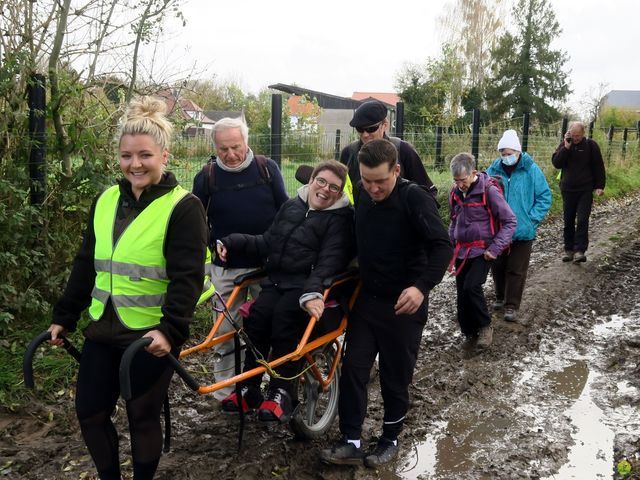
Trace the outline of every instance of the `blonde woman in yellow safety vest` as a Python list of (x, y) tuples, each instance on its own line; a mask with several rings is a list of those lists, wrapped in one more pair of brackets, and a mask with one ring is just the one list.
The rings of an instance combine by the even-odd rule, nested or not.
[(166, 171), (172, 127), (165, 116), (165, 102), (149, 97), (144, 97), (131, 102), (121, 122), (118, 150), (120, 165), (124, 178), (98, 196), (91, 209), (89, 221), (64, 294), (54, 307), (51, 331), (51, 344), (62, 345), (60, 335), (75, 329), (82, 312), (88, 308), (90, 322), (83, 332), (85, 337), (76, 387), (76, 411), (84, 440), (102, 480), (122, 478), (119, 455), (118, 436), (111, 418), (120, 393), (118, 374), (121, 356), (128, 345), (142, 337), (151, 337), (153, 342), (134, 358), (131, 371), (133, 395), (126, 405), (131, 441), (133, 476), (136, 480), (152, 479), (159, 463), (162, 445), (160, 414), (173, 371), (166, 357), (169, 353), (178, 354), (189, 333), (189, 325), (197, 303), (210, 297), (215, 292), (208, 275), (211, 259), (207, 247), (207, 227), (202, 202), (178, 184), (174, 174)]

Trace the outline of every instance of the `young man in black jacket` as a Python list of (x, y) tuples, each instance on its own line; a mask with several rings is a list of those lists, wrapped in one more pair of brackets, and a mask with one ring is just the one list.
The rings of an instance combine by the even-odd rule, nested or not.
[(578, 263), (586, 261), (585, 253), (588, 246), (588, 237), (589, 221), (593, 200), (593, 193), (600, 197), (604, 192), (606, 177), (604, 163), (598, 144), (594, 140), (586, 138), (584, 124), (580, 122), (572, 122), (563, 140), (556, 150), (552, 157), (553, 166), (562, 170), (560, 185), (563, 201), (564, 233), (564, 254), (561, 261)]
[[(448, 234), (439, 216), (435, 198), (420, 187), (401, 178), (397, 150), (389, 140), (379, 139), (364, 144), (358, 155), (362, 185), (360, 196), (356, 206), (356, 239), (360, 272), (363, 286), (360, 294), (350, 314), (346, 337), (346, 351), (341, 369), (339, 408), (340, 428), (343, 438), (334, 447), (321, 451), (321, 460), (335, 464), (362, 464), (374, 468), (395, 458), (398, 452), (397, 438), (402, 429), (409, 402), (408, 387), (412, 379), (428, 309), (428, 294), (442, 279), (452, 254)], [(379, 355), (380, 381), (384, 407), (382, 435), (373, 451), (365, 454), (360, 447), (360, 439), (367, 406), (367, 387), (370, 371), (377, 354)]]

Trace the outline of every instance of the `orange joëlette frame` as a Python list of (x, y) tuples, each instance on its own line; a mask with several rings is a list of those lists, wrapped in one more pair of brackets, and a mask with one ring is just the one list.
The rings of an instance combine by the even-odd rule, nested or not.
[[(311, 371), (324, 390), (330, 385), (340, 362), (343, 344), (336, 339), (346, 331), (348, 313), (344, 311), (340, 323), (336, 329), (321, 336), (309, 342), (310, 337), (318, 321), (315, 317), (311, 317), (304, 333), (295, 351), (271, 361), (267, 363), (272, 369), (286, 362), (299, 359), (305, 356), (311, 366)], [(228, 332), (218, 336), (216, 334), (225, 318), (224, 313), (220, 313), (206, 338), (202, 343), (184, 350), (180, 353), (180, 359), (193, 353), (206, 351), (218, 344), (233, 338), (234, 332)], [(310, 352), (330, 342), (335, 342), (337, 348), (327, 378), (323, 378), (322, 373), (314, 364)], [(210, 393), (263, 373), (267, 370), (264, 366), (259, 366), (251, 370), (213, 384), (199, 386), (198, 393), (203, 394)], [(238, 298), (239, 292), (252, 283), (256, 282), (256, 278), (249, 278), (234, 287), (227, 301), (227, 306), (234, 305)], [(336, 279), (322, 294), (325, 302), (332, 288), (357, 278), (357, 272)], [(349, 299), (349, 311), (353, 306), (361, 287), (361, 283), (358, 279), (357, 284)]]

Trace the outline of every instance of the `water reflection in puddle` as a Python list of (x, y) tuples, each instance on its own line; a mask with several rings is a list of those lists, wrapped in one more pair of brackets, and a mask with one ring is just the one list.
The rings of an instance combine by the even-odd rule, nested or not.
[(405, 480), (421, 480), (429, 478), (463, 478), (465, 473), (473, 471), (474, 465), (474, 458), (479, 452), (479, 446), (487, 446), (498, 439), (504, 439), (506, 432), (512, 424), (509, 418), (493, 415), (486, 418), (479, 418), (479, 412), (468, 412), (468, 418), (454, 418), (436, 425), (434, 433), (428, 436), (423, 442), (419, 442), (413, 445), (413, 451), (406, 460), (403, 468), (398, 472)]
[(545, 379), (550, 385), (553, 392), (569, 399), (577, 399), (583, 391), (588, 378), (589, 370), (586, 361), (582, 360), (575, 360), (572, 364), (562, 370), (557, 372), (553, 371), (546, 374)]
[(558, 473), (547, 478), (556, 480), (591, 478), (611, 478), (612, 473), (614, 432), (604, 424), (604, 413), (591, 399), (592, 385), (595, 374), (589, 372), (584, 390), (577, 400), (566, 413), (577, 430), (571, 433), (575, 443), (569, 453), (568, 462), (562, 467)]
[[(550, 409), (562, 412), (570, 419), (574, 444), (570, 449), (567, 463), (556, 473), (545, 480), (554, 480), (612, 478), (614, 431), (606, 425), (615, 425), (615, 431), (625, 430), (624, 425), (628, 422), (637, 425), (631, 418), (638, 419), (638, 412), (632, 413), (623, 408), (616, 409), (627, 421), (617, 416), (615, 411), (605, 413), (592, 401), (592, 394), (596, 396), (594, 382), (599, 375), (589, 369), (599, 351), (595, 347), (587, 357), (578, 359), (565, 356), (572, 349), (554, 348), (545, 355), (542, 350), (521, 362), (528, 367), (518, 377), (513, 379), (513, 384), (531, 393), (538, 383), (545, 384), (554, 398), (549, 405), (540, 404), (537, 395), (530, 398), (534, 403), (525, 403), (515, 410), (537, 420), (538, 416), (548, 417)], [(485, 418), (478, 412), (464, 412), (464, 405), (457, 405), (450, 421), (437, 423), (424, 441), (416, 443), (405, 458), (404, 464), (396, 473), (403, 479), (423, 480), (430, 479), (461, 478), (474, 473), (475, 461), (486, 455), (490, 455), (496, 441), (503, 445), (509, 443), (509, 431), (518, 427), (512, 423), (517, 421), (510, 417), (499, 417), (494, 414)], [(597, 344), (614, 335), (621, 335), (627, 326), (629, 319), (615, 315), (609, 320), (594, 326), (593, 332)], [(620, 382), (616, 385), (618, 394), (635, 394), (638, 390), (626, 382)], [(549, 371), (551, 365), (565, 365), (561, 368)], [(552, 434), (548, 441), (554, 441)]]

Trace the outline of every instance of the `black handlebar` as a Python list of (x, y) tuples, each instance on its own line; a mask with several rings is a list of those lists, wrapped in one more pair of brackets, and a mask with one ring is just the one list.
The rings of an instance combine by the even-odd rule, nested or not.
[[(44, 331), (38, 335), (31, 341), (26, 350), (23, 359), (23, 374), (25, 386), (30, 389), (34, 388), (33, 369), (33, 357), (38, 346), (42, 343), (51, 339), (51, 331)], [(63, 341), (63, 348), (74, 358), (78, 361), (80, 361), (80, 352), (70, 343), (66, 337), (60, 336)]]
[[(144, 348), (152, 343), (153, 339), (149, 337), (143, 337), (132, 343), (125, 351), (121, 360), (119, 374), (120, 382), (121, 396), (126, 400), (130, 400), (132, 396), (130, 372), (131, 363), (138, 351)], [(186, 370), (175, 356), (168, 354), (167, 358), (176, 372), (192, 390), (197, 391), (199, 387), (198, 383)]]

